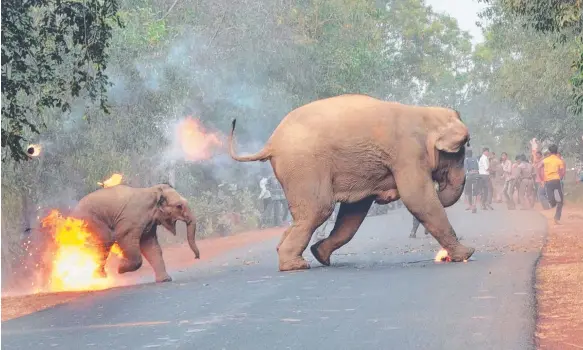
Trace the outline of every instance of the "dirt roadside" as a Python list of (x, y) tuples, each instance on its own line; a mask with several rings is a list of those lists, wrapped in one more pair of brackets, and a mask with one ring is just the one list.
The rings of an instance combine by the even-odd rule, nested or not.
[[(61, 293), (48, 293), (18, 296), (1, 297), (1, 320), (4, 321), (19, 317), (64, 303), (93, 292), (63, 292)], [(251, 231), (226, 237), (204, 239), (197, 242), (201, 255), (200, 261), (207, 261), (230, 251), (282, 235), (284, 228), (271, 228), (271, 229)], [(178, 244), (163, 247), (164, 260), (170, 275), (173, 271), (182, 270), (198, 263), (187, 244)], [(144, 276), (152, 276), (152, 270), (146, 262), (141, 269), (133, 273), (121, 275), (115, 286), (135, 284), (137, 280)], [(116, 273), (114, 269), (118, 262), (111, 258), (106, 267), (109, 273)]]
[(548, 220), (548, 237), (536, 270), (536, 289), (538, 313), (536, 332), (537, 349), (555, 350), (583, 349), (583, 206), (576, 206), (567, 202), (564, 209), (560, 225), (555, 225), (553, 221), (554, 210), (540, 211)]

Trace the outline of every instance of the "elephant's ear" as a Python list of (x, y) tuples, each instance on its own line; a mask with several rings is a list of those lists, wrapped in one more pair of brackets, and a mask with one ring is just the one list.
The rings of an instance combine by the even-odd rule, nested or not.
[(160, 208), (167, 204), (167, 199), (165, 195), (164, 194), (162, 189), (157, 189), (156, 194), (156, 207)]
[(439, 162), (439, 151), (450, 153), (457, 153), (469, 139), (469, 132), (467, 127), (463, 124), (456, 113), (457, 117), (449, 116), (445, 122), (434, 129), (429, 131), (427, 139), (427, 144), (428, 158), (431, 169), (435, 170)]

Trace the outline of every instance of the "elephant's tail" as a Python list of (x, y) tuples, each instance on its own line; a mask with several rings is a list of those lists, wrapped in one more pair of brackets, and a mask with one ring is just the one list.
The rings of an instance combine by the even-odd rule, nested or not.
[(232, 159), (240, 162), (261, 161), (263, 162), (268, 160), (271, 156), (271, 155), (267, 147), (265, 147), (257, 153), (250, 155), (240, 156), (235, 153), (233, 142), (234, 131), (236, 126), (236, 119), (233, 119), (232, 123), (232, 127), (229, 139), (229, 153)]

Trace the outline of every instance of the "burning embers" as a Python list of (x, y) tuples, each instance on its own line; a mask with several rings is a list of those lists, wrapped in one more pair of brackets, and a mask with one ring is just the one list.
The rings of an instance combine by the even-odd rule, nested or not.
[[(50, 261), (48, 268), (48, 284), (45, 288), (52, 292), (65, 291), (98, 290), (111, 287), (114, 281), (110, 277), (104, 278), (99, 276), (101, 253), (97, 240), (93, 233), (88, 230), (87, 225), (84, 221), (71, 217), (63, 217), (58, 210), (52, 210), (50, 214), (42, 220), (41, 226), (49, 231), (53, 242), (48, 245), (45, 253)], [(115, 244), (110, 253), (121, 256), (121, 250)]]
[(110, 178), (102, 182), (98, 182), (97, 184), (102, 187), (105, 188), (114, 187), (112, 186), (120, 185), (122, 182), (123, 177), (121, 174), (115, 173), (114, 173)]
[(180, 147), (185, 159), (189, 161), (197, 161), (209, 159), (214, 151), (222, 146), (222, 143), (218, 134), (207, 132), (201, 123), (197, 120), (189, 116), (187, 117), (178, 124), (177, 131)]
[(26, 150), (26, 154), (30, 157), (38, 157), (40, 154), (42, 150), (42, 146), (38, 144), (31, 144), (27, 146)]
[[(448, 252), (444, 249), (443, 248), (439, 250), (435, 257), (434, 261), (437, 262), (451, 262), (451, 258), (449, 257)], [(469, 260), (464, 260), (464, 262), (467, 262)]]
[(435, 262), (451, 262), (451, 258), (448, 256), (448, 252), (444, 249), (440, 249), (442, 250), (439, 250), (435, 258)]

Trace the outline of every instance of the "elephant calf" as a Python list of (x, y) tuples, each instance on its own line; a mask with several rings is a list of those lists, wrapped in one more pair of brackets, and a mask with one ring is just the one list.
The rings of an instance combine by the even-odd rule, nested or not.
[(196, 221), (185, 199), (169, 185), (161, 184), (147, 188), (135, 188), (124, 185), (120, 185), (95, 191), (82, 198), (70, 216), (86, 221), (90, 231), (96, 234), (102, 250), (102, 259), (98, 273), (105, 277), (104, 267), (112, 245), (117, 242), (123, 253), (123, 257), (118, 268), (118, 273), (122, 274), (128, 272), (135, 271), (142, 266), (142, 253), (154, 270), (156, 282), (165, 282), (173, 280), (167, 273), (163, 259), (162, 251), (157, 238), (156, 229), (158, 225), (162, 225), (176, 236), (175, 224), (178, 220), (186, 222), (187, 228), (187, 240), (197, 260), (201, 257), (195, 241)]
[[(461, 196), (465, 181), (464, 162), (465, 144), (469, 139), (469, 132), (456, 111), (448, 108), (413, 106), (383, 101), (364, 95), (342, 95), (313, 102), (291, 111), (278, 125), (262, 150), (253, 155), (237, 156), (233, 147), (234, 119), (230, 137), (230, 155), (234, 160), (242, 162), (269, 160), (276, 177), (283, 187), (294, 222), (284, 233), (278, 246), (280, 271), (306, 269), (311, 266), (301, 257), (314, 231), (330, 216), (336, 202), (342, 202), (334, 228), (328, 237), (312, 245), (311, 250), (316, 259), (324, 265), (329, 265), (331, 254), (351, 240), (365, 218), (372, 203), (386, 204), (401, 198), (406, 207), (427, 229), (448, 252), (453, 262), (467, 260), (475, 250), (460, 244), (443, 208), (453, 205)], [(439, 184), (439, 191), (434, 191), (433, 180)]]

